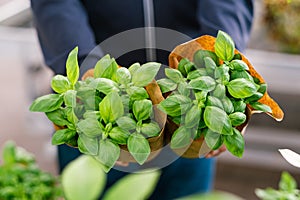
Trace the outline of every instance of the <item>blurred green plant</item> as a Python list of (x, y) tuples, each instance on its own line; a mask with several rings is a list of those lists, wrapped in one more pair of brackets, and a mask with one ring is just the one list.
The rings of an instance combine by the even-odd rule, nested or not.
[[(268, 187), (270, 188), (262, 189), (256, 189), (255, 192), (258, 197), (263, 200), (300, 200), (300, 191), (297, 187), (297, 183), (296, 181), (288, 172), (284, 171), (285, 172), (282, 172), (280, 181), (278, 186), (279, 188), (278, 190)], [(292, 165), (300, 168), (300, 155), (288, 149), (281, 149), (279, 150), (281, 154), (286, 160), (288, 162)]]
[(0, 200), (23, 200), (42, 199), (46, 199), (53, 200), (63, 196), (63, 193), (58, 183), (59, 183), (58, 179), (51, 174), (44, 172), (40, 170), (36, 163), (34, 156), (21, 147), (17, 147), (13, 141), (9, 141), (4, 144), (2, 155), (2, 159), (3, 163), (0, 167)]
[[(62, 184), (65, 195), (68, 200), (93, 200), (100, 196), (103, 192), (105, 188), (106, 179), (106, 175), (103, 170), (103, 166), (98, 162), (91, 156), (83, 155), (71, 162), (64, 170), (62, 174)], [(147, 199), (152, 193), (160, 176), (160, 171), (152, 169), (153, 170), (141, 171), (137, 173), (130, 174), (125, 177), (121, 179), (106, 191), (103, 196), (102, 200), (128, 199), (135, 200)]]

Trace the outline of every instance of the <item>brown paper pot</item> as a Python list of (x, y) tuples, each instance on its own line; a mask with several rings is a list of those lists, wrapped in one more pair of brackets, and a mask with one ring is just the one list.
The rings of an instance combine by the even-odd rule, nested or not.
[[(169, 67), (177, 69), (179, 61), (183, 58), (187, 58), (193, 62), (193, 56), (196, 51), (201, 49), (205, 50), (214, 51), (215, 37), (207, 35), (205, 35), (195, 39), (177, 46), (169, 55)], [(180, 149), (173, 149), (175, 153), (183, 157), (188, 158), (198, 158), (207, 154), (210, 150), (206, 144), (203, 138), (195, 140), (191, 140), (190, 146)], [(279, 122), (283, 119), (284, 113), (276, 102), (266, 92), (262, 98), (258, 101), (267, 105), (272, 109), (272, 113), (266, 113)], [(260, 82), (265, 83), (264, 79), (258, 73), (254, 68), (246, 57), (236, 49), (235, 52), (241, 54), (243, 61), (248, 64), (250, 74), (254, 77), (259, 78)], [(168, 120), (166, 124), (166, 133), (167, 142), (170, 142), (173, 132), (177, 129), (178, 125), (177, 125), (170, 120)], [(238, 127), (236, 128), (244, 134), (246, 128), (253, 113), (258, 112), (251, 108), (248, 104), (246, 112), (247, 118), (246, 122)]]

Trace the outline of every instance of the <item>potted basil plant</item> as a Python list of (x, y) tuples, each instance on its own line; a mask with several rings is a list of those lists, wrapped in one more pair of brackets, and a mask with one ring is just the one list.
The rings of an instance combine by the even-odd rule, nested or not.
[(195, 158), (207, 153), (211, 150), (215, 150), (219, 148), (224, 144), (229, 152), (238, 157), (242, 157), (244, 150), (244, 139), (241, 132), (248, 122), (250, 115), (250, 109), (258, 111), (272, 113), (271, 107), (258, 101), (265, 95), (267, 85), (251, 75), (248, 66), (242, 59), (241, 55), (235, 52), (235, 46), (233, 41), (226, 32), (219, 31), (214, 44), (214, 51), (203, 49), (196, 50), (193, 54), (193, 62), (186, 58), (182, 58), (176, 67), (178, 69), (168, 68), (165, 69), (166, 78), (157, 81), (163, 93), (168, 94), (168, 97), (159, 104), (159, 108), (168, 115), (168, 119), (174, 125), (171, 129), (171, 148), (184, 157)]
[(57, 75), (52, 78), (51, 85), (56, 94), (50, 94), (37, 98), (30, 107), (30, 111), (39, 112), (44, 112), (51, 121), (55, 124), (57, 129), (52, 138), (52, 144), (55, 145), (67, 144), (73, 147), (77, 147), (82, 153), (91, 155), (107, 167), (106, 171), (110, 170), (118, 159), (129, 162), (137, 162), (142, 165), (147, 159), (155, 156), (157, 152), (150, 156), (151, 152), (160, 149), (163, 144), (163, 135), (164, 121), (166, 118), (163, 113), (156, 109), (151, 100), (150, 96), (157, 93), (157, 88), (153, 87), (146, 89), (149, 84), (153, 85), (153, 81), (160, 67), (160, 63), (152, 62), (146, 63), (142, 65), (138, 63), (132, 64), (129, 68), (119, 67), (114, 58), (107, 55), (102, 58), (97, 62), (93, 71), (93, 76), (87, 77), (83, 80), (79, 80), (79, 68), (77, 59), (78, 47), (72, 50), (67, 58), (66, 67), (67, 76)]

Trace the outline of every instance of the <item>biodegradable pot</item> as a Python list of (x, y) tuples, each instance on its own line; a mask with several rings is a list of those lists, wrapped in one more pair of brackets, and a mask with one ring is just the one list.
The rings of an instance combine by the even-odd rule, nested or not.
[[(205, 35), (189, 41), (178, 46), (169, 54), (169, 66), (177, 70), (179, 61), (183, 58), (186, 58), (193, 62), (193, 56), (196, 51), (201, 49), (210, 51), (215, 52), (214, 47), (216, 37)], [(203, 137), (196, 140), (191, 140), (191, 144), (185, 148), (177, 149), (173, 149), (174, 152), (182, 157), (189, 158), (198, 158), (210, 152), (210, 150), (206, 144)], [(262, 98), (258, 101), (267, 105), (272, 109), (272, 113), (266, 113), (279, 122), (283, 119), (284, 113), (276, 102), (266, 92)], [(254, 68), (246, 57), (241, 53), (237, 50), (235, 50), (235, 53), (239, 53), (241, 56), (243, 61), (248, 65), (249, 69), (249, 73), (254, 77), (260, 80), (261, 83), (266, 83), (262, 77)], [(178, 125), (168, 119), (166, 125), (166, 138), (168, 143), (169, 143), (173, 133), (178, 127)], [(252, 114), (258, 112), (250, 107), (250, 105), (247, 105), (246, 116), (247, 114), (247, 119), (245, 123), (237, 127), (236, 128), (244, 134), (246, 128), (248, 124)]]

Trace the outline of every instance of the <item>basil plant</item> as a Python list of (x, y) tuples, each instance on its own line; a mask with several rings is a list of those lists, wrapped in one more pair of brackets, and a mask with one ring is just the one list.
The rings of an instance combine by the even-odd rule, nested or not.
[(197, 139), (204, 136), (205, 141), (210, 148), (214, 150), (225, 144), (228, 150), (234, 155), (238, 157), (242, 157), (244, 149), (244, 139), (237, 127), (245, 123), (247, 119), (246, 113), (246, 104), (250, 105), (253, 108), (265, 112), (272, 112), (269, 106), (263, 104), (257, 101), (266, 93), (266, 85), (250, 75), (248, 65), (242, 60), (241, 55), (234, 53), (235, 47), (233, 40), (226, 32), (219, 31), (215, 43), (215, 52), (204, 50), (199, 50), (194, 53), (192, 62), (186, 58), (182, 58), (179, 63), (177, 69), (167, 68), (165, 72), (166, 77), (157, 81), (163, 93), (172, 92), (169, 96), (158, 105), (159, 109), (166, 113), (171, 120), (179, 126), (171, 137), (171, 148), (176, 149), (186, 147), (190, 144), (192, 139)]
[(84, 80), (79, 80), (79, 68), (77, 59), (78, 51), (77, 46), (68, 56), (66, 64), (66, 72), (67, 76), (57, 75), (52, 78), (51, 84), (52, 88), (56, 93), (43, 96), (36, 99), (30, 107), (30, 111), (40, 112), (44, 112), (51, 121), (56, 125), (63, 128), (56, 131), (52, 138), (52, 145), (66, 144), (78, 148), (82, 153), (91, 155), (107, 167), (107, 172), (113, 166), (118, 159), (120, 154), (120, 145), (127, 145), (128, 149), (131, 154), (139, 164), (143, 164), (147, 159), (151, 151), (147, 138), (158, 136), (161, 130), (158, 124), (153, 118), (153, 106), (148, 93), (144, 87), (150, 83), (155, 77), (161, 65), (155, 62), (149, 62), (142, 65), (138, 63), (133, 64), (129, 68), (119, 67), (114, 58), (107, 55), (100, 59), (96, 64), (94, 70), (94, 77), (90, 77)]

